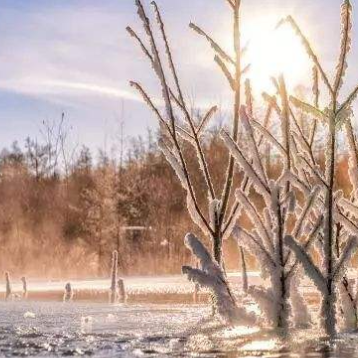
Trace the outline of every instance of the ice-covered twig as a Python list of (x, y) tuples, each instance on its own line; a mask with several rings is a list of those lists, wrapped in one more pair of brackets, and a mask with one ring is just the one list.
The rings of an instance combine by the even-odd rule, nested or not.
[(347, 211), (356, 218), (358, 218), (358, 206), (357, 206), (351, 202), (351, 201), (344, 198), (341, 198), (338, 203), (345, 211)]
[(310, 195), (311, 191), (309, 186), (296, 175), (290, 171), (286, 171), (279, 179), (277, 183), (281, 185), (287, 181), (289, 181), (291, 184), (293, 186), (300, 190), (304, 195)]
[(358, 288), (354, 285), (354, 280), (350, 280), (346, 282), (342, 281), (339, 285), (339, 292), (341, 308), (341, 324), (342, 328), (346, 331), (353, 331), (357, 329), (358, 318), (357, 313), (357, 303), (355, 299), (354, 291), (353, 290)]
[(306, 304), (299, 289), (300, 280), (297, 272), (293, 277), (290, 286), (290, 298), (292, 307), (292, 311), (294, 319), (294, 323), (297, 328), (307, 328), (312, 325), (311, 315), (310, 315)]
[(273, 134), (270, 133), (268, 129), (263, 126), (257, 121), (253, 119), (251, 121), (252, 126), (258, 131), (262, 134), (262, 139), (263, 137), (266, 141), (270, 143), (281, 152), (282, 155), (286, 155), (286, 153), (285, 149), (273, 135)]
[(309, 169), (309, 170), (313, 175), (320, 183), (321, 184), (327, 188), (328, 188), (328, 185), (326, 181), (322, 176), (319, 171), (319, 168), (317, 167), (313, 167), (304, 156), (300, 156), (300, 160), (301, 160), (307, 165), (304, 167)]
[[(304, 244), (303, 247), (307, 252), (319, 234), (319, 230), (320, 230), (323, 223), (324, 218), (321, 214), (312, 225), (311, 231), (309, 233), (307, 239)], [(289, 275), (293, 274), (298, 266), (300, 261), (296, 258), (295, 262), (292, 265), (292, 266), (288, 272)], [(287, 263), (290, 258), (291, 254), (291, 250), (287, 256)]]
[(235, 65), (235, 61), (224, 51), (218, 43), (214, 40), (203, 30), (198, 26), (191, 22), (188, 26), (198, 34), (202, 36), (208, 41), (210, 45), (213, 49), (221, 58), (230, 63), (234, 65)]
[(233, 77), (228, 68), (220, 56), (216, 55), (215, 54), (214, 60), (223, 73), (229, 84), (232, 90), (235, 91), (235, 81)]
[(263, 181), (246, 158), (234, 140), (230, 137), (228, 133), (223, 130), (221, 132), (221, 136), (225, 144), (228, 148), (231, 154), (241, 166), (243, 169), (253, 182), (254, 186), (257, 187), (260, 192), (264, 195), (269, 195), (270, 191), (267, 185)]
[[(184, 97), (179, 80), (171, 49), (169, 43), (167, 35), (165, 30), (165, 26), (160, 13), (158, 6), (155, 1), (152, 1), (152, 4), (155, 10), (156, 18), (159, 25), (160, 31), (162, 35), (165, 46), (165, 50), (167, 57), (169, 65), (170, 70), (178, 93), (179, 98), (178, 105), (183, 111), (186, 120), (191, 130), (191, 135), (194, 140), (194, 145), (197, 151), (198, 160), (208, 187), (211, 199), (215, 199), (215, 192), (205, 156), (204, 152), (197, 133), (194, 122), (190, 115), (186, 105)], [(175, 100), (177, 98), (174, 96)]]
[(263, 269), (266, 268), (274, 269), (276, 265), (269, 252), (262, 243), (261, 239), (256, 237), (241, 227), (237, 225), (233, 232), (238, 244), (243, 246), (252, 254), (256, 257), (260, 259), (259, 261)]
[(358, 244), (357, 239), (357, 237), (353, 236), (351, 236), (346, 243), (346, 244), (341, 254), (337, 263), (336, 263), (333, 275), (333, 279), (336, 281), (342, 280), (341, 279), (344, 273), (345, 267), (345, 266), (357, 248)]
[(240, 255), (241, 261), (242, 279), (242, 288), (244, 293), (246, 293), (248, 290), (249, 285), (248, 282), (247, 268), (246, 265), (245, 254), (243, 249), (240, 245)]
[(267, 185), (267, 178), (262, 162), (261, 156), (259, 152), (257, 144), (255, 139), (253, 130), (248, 116), (246, 112), (245, 106), (241, 106), (240, 113), (240, 117), (244, 127), (247, 134), (248, 144), (253, 162), (254, 167), (256, 170), (261, 180)]
[(327, 288), (325, 284), (325, 279), (320, 271), (304, 248), (295, 241), (289, 234), (285, 239), (285, 242), (288, 247), (295, 252), (296, 257), (303, 266), (307, 275), (311, 278), (313, 282), (316, 286), (321, 292), (326, 292)]
[(332, 86), (329, 81), (326, 73), (323, 69), (320, 62), (319, 61), (317, 56), (313, 50), (310, 43), (301, 30), (297, 23), (292, 16), (287, 16), (287, 17), (283, 19), (279, 22), (278, 26), (280, 26), (285, 23), (286, 23), (290, 24), (294, 31), (301, 40), (302, 43), (308, 55), (312, 60), (316, 66), (319, 71), (322, 78), (330, 93), (332, 94), (333, 90)]
[(203, 132), (209, 121), (216, 112), (217, 112), (218, 108), (217, 106), (212, 106), (202, 118), (200, 123), (199, 124), (196, 129), (196, 132), (198, 136), (202, 135)]
[(277, 327), (278, 323), (277, 319), (279, 315), (278, 307), (275, 303), (275, 298), (273, 293), (271, 289), (266, 290), (265, 288), (258, 286), (250, 286), (248, 292), (258, 304), (265, 318), (267, 324)]
[(290, 100), (293, 105), (304, 112), (308, 114), (325, 122), (327, 121), (327, 116), (321, 111), (315, 107), (309, 104), (304, 102), (293, 96), (290, 96)]
[(274, 251), (274, 246), (270, 235), (268, 230), (265, 225), (259, 213), (255, 207), (248, 198), (241, 190), (237, 190), (236, 195), (239, 201), (244, 207), (247, 214), (248, 214), (251, 221), (256, 227), (257, 230), (267, 251), (272, 254)]
[(343, 79), (345, 75), (348, 66), (347, 59), (348, 54), (351, 48), (352, 40), (351, 36), (352, 30), (352, 6), (349, 0), (344, 0), (341, 9), (341, 43), (340, 47), (341, 49), (339, 58), (336, 70), (336, 74), (333, 87), (336, 97), (338, 95), (343, 83)]
[[(152, 29), (150, 20), (147, 16), (141, 1), (139, 0), (135, 0), (138, 15), (142, 22), (145, 31), (149, 41), (150, 47), (151, 62), (154, 71), (157, 76), (161, 86), (163, 99), (165, 103), (166, 116), (170, 122), (171, 128), (170, 133), (177, 158), (176, 158), (180, 167), (185, 180), (184, 183), (189, 199), (188, 204), (192, 210), (195, 210), (195, 216), (200, 217), (200, 220), (210, 233), (211, 230), (197, 202), (189, 173), (187, 169), (187, 165), (179, 143), (178, 144), (176, 129), (176, 120), (171, 101), (170, 91), (157, 44)], [(155, 3), (154, 5), (157, 15), (157, 19), (160, 23), (162, 18), (158, 17), (159, 12)], [(166, 50), (170, 60), (171, 60), (171, 54), (169, 53), (167, 43), (166, 44)], [(162, 34), (166, 39), (164, 29), (161, 27)]]
[(299, 237), (301, 234), (301, 230), (302, 232), (303, 225), (311, 210), (315, 203), (317, 197), (320, 192), (321, 188), (317, 185), (313, 190), (311, 195), (309, 196), (303, 209), (300, 215), (297, 220), (294, 228), (292, 233), (293, 237)]

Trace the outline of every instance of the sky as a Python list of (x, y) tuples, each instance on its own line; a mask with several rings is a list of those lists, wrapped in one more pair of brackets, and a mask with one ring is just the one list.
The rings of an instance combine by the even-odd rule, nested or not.
[[(64, 111), (73, 144), (84, 144), (93, 149), (100, 147), (108, 150), (119, 141), (121, 122), (125, 137), (145, 134), (148, 128), (155, 128), (156, 120), (129, 85), (130, 80), (139, 81), (158, 102), (160, 91), (157, 80), (141, 52), (125, 30), (127, 24), (142, 33), (133, 0), (0, 0), (0, 147), (8, 146), (16, 139), (21, 145), (27, 136), (39, 139), (43, 121), (58, 122)], [(309, 88), (310, 63), (304, 55), (296, 54), (299, 44), (293, 34), (286, 29), (282, 41), (278, 38), (272, 43), (265, 37), (281, 17), (292, 14), (303, 28), (323, 60), (324, 67), (329, 70), (335, 68), (335, 59), (339, 51), (339, 26), (340, 0), (243, 0), (242, 33), (244, 41), (250, 40), (250, 47), (257, 48), (249, 53), (246, 60), (254, 63), (251, 74), (256, 91), (269, 90), (269, 76), (284, 68), (291, 89), (300, 81)], [(222, 76), (216, 69), (210, 47), (188, 28), (189, 21), (194, 21), (223, 42), (223, 46), (230, 52), (231, 28), (231, 19), (228, 7), (224, 0), (157, 0), (163, 15), (182, 83), (186, 93), (196, 106), (203, 108), (213, 104), (228, 106), (230, 102), (230, 93)], [(351, 67), (344, 91), (349, 91), (358, 80), (358, 69), (355, 65), (358, 54), (358, 26), (354, 24), (353, 35), (357, 34), (350, 57)], [(149, 1), (142, 0), (150, 14)], [(358, 5), (358, 0), (352, 0), (353, 6)], [(270, 57), (276, 64), (270, 64)]]

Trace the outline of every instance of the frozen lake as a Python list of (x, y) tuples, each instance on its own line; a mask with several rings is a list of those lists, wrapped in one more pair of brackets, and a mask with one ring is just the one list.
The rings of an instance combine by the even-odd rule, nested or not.
[[(330, 345), (319, 337), (317, 330), (295, 331), (284, 342), (268, 331), (261, 331), (257, 328), (235, 327), (224, 327), (216, 320), (209, 320), (210, 308), (206, 305), (176, 304), (155, 304), (151, 303), (118, 305), (111, 305), (107, 303), (82, 301), (67, 303), (51, 301), (0, 301), (0, 357), (21, 356), (35, 357), (40, 356), (50, 357), (65, 356), (123, 357), (226, 357), (230, 358), (249, 357), (303, 357), (338, 357), (349, 358), (358, 357), (358, 334), (342, 335)], [(192, 292), (192, 286), (180, 276), (158, 278), (131, 278), (126, 280), (129, 291), (143, 293), (163, 290), (167, 292)], [(74, 281), (74, 287), (79, 290), (108, 288), (108, 281)], [(63, 289), (63, 282), (41, 283), (32, 282), (32, 290), (40, 292), (46, 289), (55, 291)], [(240, 282), (238, 276), (232, 275), (233, 285)], [(255, 307), (248, 300), (245, 305)], [(312, 287), (306, 286), (305, 291), (311, 291)], [(253, 274), (250, 280), (259, 280)]]
[(209, 312), (206, 306), (173, 305), (131, 305), (127, 306), (102, 304), (37, 302), (19, 302), (0, 303), (0, 356), (6, 357), (15, 356), (44, 356), (48, 357), (61, 356), (128, 357), (289, 357), (346, 357), (352, 358), (358, 356), (358, 340), (354, 335), (343, 337), (330, 347), (310, 333), (305, 335), (298, 333), (284, 343), (268, 332), (264, 333), (242, 327), (224, 328), (218, 322), (208, 323), (202, 320)]
[(73, 356), (82, 355), (86, 356), (107, 357), (121, 356), (126, 357), (162, 355), (171, 356), (174, 351), (181, 355), (184, 348), (182, 340), (185, 331), (198, 322), (205, 309), (202, 307), (195, 309), (185, 306), (170, 307), (161, 305), (138, 306), (127, 306), (103, 304), (97, 304), (38, 302), (0, 302), (0, 356)]

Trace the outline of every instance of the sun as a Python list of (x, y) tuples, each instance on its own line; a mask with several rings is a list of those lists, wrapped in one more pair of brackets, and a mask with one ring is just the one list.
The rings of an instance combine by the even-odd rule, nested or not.
[(247, 51), (243, 58), (243, 64), (251, 63), (251, 65), (248, 77), (251, 79), (253, 88), (255, 92), (268, 91), (272, 89), (272, 85), (271, 76), (277, 77), (282, 73), (286, 80), (287, 86), (290, 90), (305, 83), (311, 71), (311, 66), (308, 58), (300, 41), (289, 27), (285, 26), (275, 29), (278, 19), (266, 18), (259, 18), (253, 21), (254, 25), (246, 25), (242, 30), (243, 43), (248, 42), (248, 46)]

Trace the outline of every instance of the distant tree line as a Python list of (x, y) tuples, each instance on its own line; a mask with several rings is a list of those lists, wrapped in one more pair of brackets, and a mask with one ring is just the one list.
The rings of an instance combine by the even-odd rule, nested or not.
[[(66, 276), (85, 277), (100, 277), (108, 275), (112, 250), (119, 250), (119, 269), (122, 274), (179, 273), (182, 264), (190, 262), (190, 254), (181, 242), (187, 231), (197, 231), (187, 213), (185, 195), (173, 171), (156, 145), (157, 139), (149, 131), (146, 138), (132, 138), (126, 152), (117, 160), (101, 149), (93, 154), (86, 145), (69, 150), (66, 146), (66, 132), (60, 123), (57, 129), (46, 125), (42, 142), (27, 138), (22, 149), (16, 141), (8, 148), (2, 150), (0, 157), (0, 269), (20, 276), (24, 274), (35, 277), (53, 278)], [(212, 129), (206, 137), (204, 150), (212, 168), (212, 180), (217, 185), (222, 185), (222, 161), (226, 159), (224, 146), (218, 134), (219, 129)], [(197, 166), (196, 155), (190, 146), (184, 145), (189, 160), (188, 165), (193, 177), (193, 184), (197, 189), (199, 203), (206, 200), (206, 190)], [(228, 269), (237, 269), (239, 265), (239, 254), (234, 240), (229, 239), (223, 244)], [(274, 173), (278, 164), (272, 160), (266, 162)], [(340, 164), (343, 172), (348, 163), (343, 159)], [(349, 185), (348, 180), (342, 174), (343, 185)], [(253, 267), (254, 262), (249, 259), (249, 266)], [(238, 182), (241, 177), (234, 177)]]

